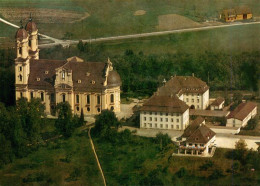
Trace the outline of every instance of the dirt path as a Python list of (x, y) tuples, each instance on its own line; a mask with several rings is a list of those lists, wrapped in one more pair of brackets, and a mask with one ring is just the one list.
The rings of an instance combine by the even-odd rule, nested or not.
[(90, 140), (91, 146), (95, 156), (96, 160), (102, 176), (104, 184), (106, 186), (106, 181), (104, 176), (103, 171), (101, 166), (97, 155), (96, 152), (93, 141), (92, 140), (90, 132), (92, 127), (90, 127), (88, 133), (89, 138)]

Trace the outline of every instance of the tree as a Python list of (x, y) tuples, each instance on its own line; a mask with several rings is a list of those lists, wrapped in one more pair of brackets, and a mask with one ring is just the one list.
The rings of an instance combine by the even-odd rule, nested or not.
[(29, 141), (32, 142), (39, 140), (40, 136), (39, 137), (41, 126), (41, 117), (45, 116), (44, 115), (44, 106), (39, 98), (35, 99), (32, 99), (29, 103), (26, 98), (22, 98), (17, 101), (17, 107), (16, 105), (18, 117), (20, 118), (21, 124), (24, 131)]
[(185, 177), (187, 174), (188, 176), (188, 174), (187, 170), (183, 167), (179, 169), (180, 170), (176, 172), (176, 175), (180, 178)]
[(84, 116), (83, 109), (82, 107), (80, 116), (78, 126), (82, 126), (86, 123), (85, 122)]
[(84, 52), (84, 45), (82, 40), (81, 39), (77, 45), (77, 47), (80, 52)]
[(258, 121), (257, 118), (254, 118), (250, 119), (244, 129), (249, 130), (254, 130), (257, 125)]
[(115, 137), (114, 135), (116, 134), (117, 130), (120, 125), (120, 123), (116, 117), (114, 112), (110, 110), (102, 110), (101, 114), (97, 115), (96, 118), (95, 126), (93, 130), (94, 134), (100, 137), (108, 140)]
[(58, 104), (56, 108), (58, 113), (58, 118), (55, 123), (55, 126), (59, 133), (63, 135), (63, 136), (67, 138), (71, 136), (75, 129), (75, 123), (73, 121), (72, 112), (70, 104), (67, 102), (62, 102)]
[(235, 145), (234, 158), (235, 159), (239, 160), (242, 164), (245, 164), (247, 152), (248, 150), (247, 145), (245, 141), (246, 140), (240, 139), (241, 140), (237, 141)]
[(222, 169), (214, 169), (214, 170), (210, 176), (208, 177), (211, 179), (218, 179), (224, 176), (223, 171)]
[(243, 95), (239, 92), (237, 92), (233, 94), (233, 102), (238, 103), (236, 104), (240, 104), (242, 101)]
[(156, 135), (155, 141), (157, 144), (161, 144), (160, 145), (161, 150), (167, 146), (167, 145), (171, 143), (171, 139), (168, 134), (162, 134), (161, 132), (157, 134)]

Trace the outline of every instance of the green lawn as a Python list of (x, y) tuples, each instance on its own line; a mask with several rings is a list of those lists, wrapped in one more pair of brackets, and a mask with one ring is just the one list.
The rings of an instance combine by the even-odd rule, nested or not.
[[(202, 2), (198, 0), (190, 2), (179, 0), (174, 0), (170, 1), (166, 0), (158, 1), (134, 0), (112, 0), (108, 1), (102, 0), (98, 1), (90, 0), (40, 0), (41, 1), (33, 0), (2, 0), (0, 3), (0, 8), (30, 8), (35, 9), (39, 8), (68, 10), (78, 12), (87, 12), (91, 15), (86, 19), (79, 22), (62, 24), (58, 22), (52, 23), (41, 23), (40, 21), (37, 23), (42, 33), (58, 38), (62, 38), (67, 31), (73, 34), (72, 38), (76, 39), (101, 37), (119, 35), (157, 31), (158, 20), (158, 16), (168, 14), (178, 14), (189, 18), (195, 21), (205, 21), (206, 19), (217, 18), (222, 9), (242, 5), (246, 5), (252, 8), (255, 17), (260, 15), (260, 2), (257, 0), (242, 0), (236, 1), (232, 0), (218, 1), (206, 0)], [(134, 12), (138, 10), (145, 10), (147, 14), (140, 16), (133, 16)], [(16, 23), (20, 22), (18, 19)], [(1, 31), (0, 36), (3, 35)]]

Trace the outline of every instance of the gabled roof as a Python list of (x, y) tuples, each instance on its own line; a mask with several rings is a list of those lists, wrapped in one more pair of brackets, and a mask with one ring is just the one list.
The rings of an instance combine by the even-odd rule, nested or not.
[[(109, 71), (108, 78), (111, 82), (108, 82), (107, 86), (103, 86), (106, 79), (104, 75), (105, 68), (107, 68), (106, 63), (100, 62), (85, 62), (81, 59), (77, 57), (73, 57), (66, 60), (52, 60), (42, 59), (38, 60), (32, 59), (30, 61), (30, 72), (28, 85), (30, 89), (43, 89), (41, 90), (50, 89), (54, 89), (54, 85), (56, 76), (56, 70), (60, 68), (66, 69), (72, 72), (73, 87), (74, 91), (100, 91), (107, 87), (113, 87), (121, 85), (121, 81), (120, 77), (116, 71)], [(38, 82), (36, 78), (40, 78), (40, 80)]]
[(213, 138), (216, 134), (215, 132), (214, 132), (209, 128), (205, 125), (203, 123), (204, 119), (201, 117), (197, 117), (185, 130), (183, 135), (181, 136), (185, 138), (186, 138), (186, 142), (191, 143), (206, 143)]
[(214, 106), (218, 106), (224, 102), (226, 100), (224, 98), (220, 97), (218, 97), (218, 99), (217, 97), (211, 105)]
[(236, 15), (235, 9), (225, 9), (223, 10), (223, 14), (224, 14), (226, 18), (231, 17), (235, 17)]
[(232, 118), (237, 119), (241, 121), (243, 121), (257, 106), (257, 104), (252, 102), (245, 102), (247, 103), (242, 103), (237, 106), (235, 110), (230, 113), (227, 118), (227, 119), (231, 119)]
[(172, 97), (168, 96), (163, 96), (153, 95), (151, 98), (146, 101), (140, 109), (142, 111), (151, 111), (158, 112), (177, 113), (183, 113), (188, 109), (189, 109), (188, 105), (184, 104), (186, 103), (182, 101), (175, 96)]
[(166, 82), (164, 86), (160, 87), (157, 91), (158, 94), (164, 96), (170, 96), (173, 94), (181, 95), (183, 93), (202, 93), (206, 92), (209, 88), (205, 82), (198, 78), (193, 76), (174, 76), (167, 82)]
[(240, 7), (235, 7), (235, 10), (236, 14), (251, 14), (252, 12), (250, 8), (246, 6), (238, 6)]

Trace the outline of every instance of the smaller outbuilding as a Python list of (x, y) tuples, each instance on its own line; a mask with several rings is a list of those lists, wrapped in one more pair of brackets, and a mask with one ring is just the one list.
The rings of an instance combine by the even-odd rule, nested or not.
[(215, 148), (216, 148), (214, 144), (216, 139), (216, 133), (214, 132), (209, 128), (205, 125), (205, 119), (199, 116), (186, 128), (182, 136), (180, 137), (178, 150), (178, 154), (190, 155), (205, 156), (209, 156), (214, 154)]
[(252, 102), (246, 102), (238, 105), (236, 109), (229, 114), (227, 118), (227, 122), (226, 126), (229, 127), (245, 127), (250, 119), (255, 117), (257, 113), (257, 104)]
[(242, 7), (235, 7), (236, 16), (236, 20), (245, 20), (252, 19), (253, 15), (251, 10), (250, 8), (245, 6), (240, 6)]
[(216, 98), (212, 104), (210, 106), (210, 110), (222, 110), (224, 106), (225, 99), (221, 97), (217, 97), (219, 98)]

